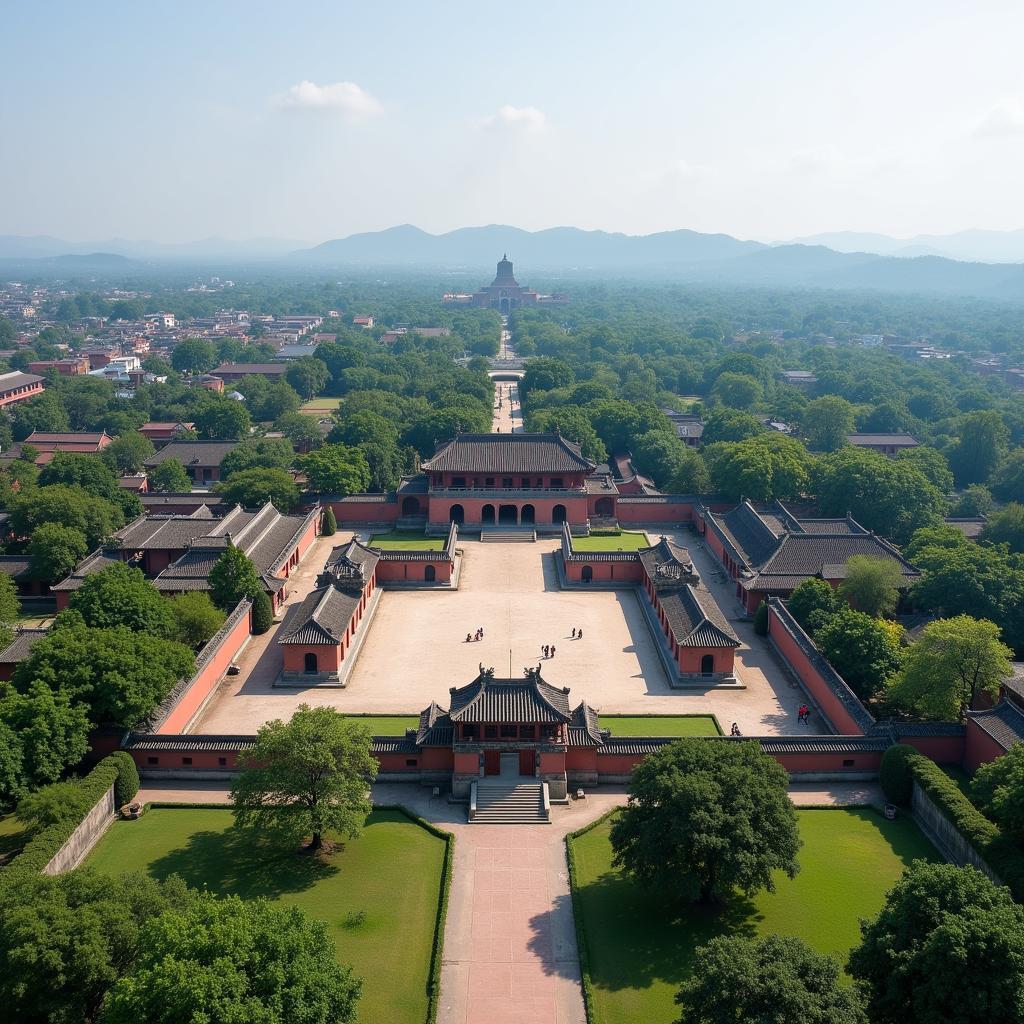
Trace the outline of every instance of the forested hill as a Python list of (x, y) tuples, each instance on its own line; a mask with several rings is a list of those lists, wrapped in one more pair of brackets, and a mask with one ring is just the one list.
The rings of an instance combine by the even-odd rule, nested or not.
[(357, 234), (294, 253), (294, 260), (324, 263), (394, 266), (429, 265), (479, 269), (483, 277), (501, 254), (507, 252), (520, 269), (525, 284), (527, 270), (560, 270), (584, 274), (597, 271), (707, 283), (801, 287), (872, 289), (910, 293), (935, 292), (1024, 301), (1024, 264), (967, 263), (933, 256), (902, 258), (863, 253), (840, 253), (821, 245), (770, 246), (721, 234), (706, 234), (683, 230), (636, 236), (563, 227), (534, 232), (498, 225), (462, 229), (434, 236), (409, 224), (381, 231)]

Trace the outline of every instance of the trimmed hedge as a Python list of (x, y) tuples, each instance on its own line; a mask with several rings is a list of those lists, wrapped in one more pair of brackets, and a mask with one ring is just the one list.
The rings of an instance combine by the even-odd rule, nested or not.
[[(891, 791), (900, 793), (907, 780), (905, 772), (915, 781), (961, 835), (1010, 889), (1015, 901), (1024, 902), (1024, 852), (1011, 837), (1001, 832), (999, 827), (978, 810), (952, 779), (935, 763), (909, 746), (898, 745), (889, 749), (883, 758), (880, 780), (888, 797)], [(884, 772), (891, 753), (888, 780)]]
[[(115, 798), (120, 786), (126, 792), (135, 786), (132, 796), (137, 792), (139, 781), (137, 771), (129, 755), (122, 751), (104, 758), (83, 778), (76, 782), (88, 796), (90, 810), (99, 802), (110, 787), (115, 785)], [(81, 819), (77, 820), (72, 819), (48, 827), (38, 832), (4, 870), (5, 876), (16, 870), (40, 873), (68, 840), (81, 823)], [(131, 763), (131, 775), (128, 771), (125, 759)]]
[(426, 1024), (435, 1024), (438, 1011), (443, 954), (444, 932), (452, 879), (455, 836), (423, 818), (416, 815), (403, 805), (375, 805), (373, 810), (387, 810), (398, 811), (429, 833), (445, 842), (445, 852), (442, 870), (442, 875), (428, 981), (429, 1002)]
[(118, 775), (115, 785), (115, 806), (119, 808), (131, 802), (137, 794), (141, 784), (137, 767), (133, 758), (125, 751), (115, 751), (106, 760), (114, 760), (118, 767)]
[(904, 744), (895, 744), (887, 749), (882, 757), (879, 772), (879, 782), (886, 797), (890, 802), (906, 807), (911, 806), (914, 774), (912, 767), (912, 759), (919, 755), (915, 748)]

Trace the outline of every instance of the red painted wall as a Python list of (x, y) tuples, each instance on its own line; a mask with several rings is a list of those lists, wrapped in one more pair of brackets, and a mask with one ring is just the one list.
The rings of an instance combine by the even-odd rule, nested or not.
[(134, 750), (129, 752), (140, 770), (153, 769), (173, 769), (218, 770), (227, 771), (236, 768), (238, 750), (226, 748), (222, 750), (185, 752), (161, 750)]
[(398, 502), (343, 502), (339, 501), (329, 503), (335, 514), (338, 524), (346, 523), (350, 524), (368, 522), (383, 522), (394, 523), (400, 515)]
[(433, 525), (449, 523), (452, 505), (461, 505), (464, 511), (464, 520), (467, 525), (481, 524), (483, 506), (489, 504), (494, 507), (496, 516), (501, 505), (507, 504), (521, 507), (529, 503), (535, 508), (535, 523), (542, 525), (552, 525), (552, 510), (559, 504), (565, 507), (568, 521), (572, 524), (583, 525), (587, 519), (587, 496), (563, 496), (556, 498), (535, 498), (463, 497), (455, 498), (430, 496), (429, 521)]
[(284, 670), (290, 672), (303, 673), (305, 668), (305, 654), (310, 653), (317, 655), (319, 672), (337, 672), (342, 661), (340, 645), (297, 645), (289, 644), (281, 645), (284, 653), (283, 658)]
[(643, 502), (637, 503), (625, 502), (621, 500), (616, 503), (616, 516), (620, 523), (647, 523), (662, 522), (667, 523), (688, 522), (693, 520), (693, 505), (689, 503), (653, 503)]
[(965, 748), (963, 760), (963, 767), (969, 772), (973, 773), (980, 765), (991, 762), (1004, 754), (1004, 749), (972, 720), (968, 719), (966, 727)]
[(818, 670), (812, 664), (788, 632), (778, 621), (773, 608), (769, 611), (769, 633), (781, 654), (813, 697), (822, 713), (829, 719), (834, 729), (842, 735), (863, 735), (863, 731), (844, 706), (835, 696)]
[(381, 561), (376, 564), (376, 576), (381, 581), (423, 581), (425, 568), (429, 564), (435, 567), (435, 582), (450, 582), (453, 570), (453, 563), (447, 560), (435, 561), (429, 558), (421, 559), (404, 559), (400, 561)]
[(217, 650), (199, 673), (194, 677), (190, 686), (181, 697), (176, 705), (156, 732), (163, 734), (181, 734), (198, 709), (224, 675), (228, 666), (235, 658), (251, 632), (251, 610), (242, 615), (224, 639)]
[(566, 575), (569, 580), (576, 582), (582, 582), (583, 566), (590, 565), (592, 572), (592, 580), (602, 582), (621, 582), (631, 584), (639, 583), (643, 577), (643, 569), (639, 558), (625, 562), (604, 562), (600, 561), (588, 562), (569, 561), (565, 563)]
[(964, 736), (905, 736), (900, 739), (901, 743), (911, 746), (930, 759), (941, 764), (961, 764), (964, 760), (965, 755), (966, 741)]

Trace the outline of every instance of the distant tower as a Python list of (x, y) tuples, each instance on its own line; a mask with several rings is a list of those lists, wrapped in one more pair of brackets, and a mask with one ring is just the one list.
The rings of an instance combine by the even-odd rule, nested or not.
[(514, 276), (512, 262), (508, 260), (506, 253), (498, 263), (496, 277), (492, 283), (492, 287), (513, 287), (518, 288), (519, 286)]

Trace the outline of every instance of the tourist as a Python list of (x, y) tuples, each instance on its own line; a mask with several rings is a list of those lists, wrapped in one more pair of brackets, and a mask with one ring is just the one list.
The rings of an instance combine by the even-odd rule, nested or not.
[(576, 634), (576, 638), (578, 639), (582, 639), (583, 634), (582, 633), (582, 629), (577, 629)]
[(733, 722), (731, 726), (730, 735), (734, 737), (737, 737), (742, 735), (739, 728), (737, 723)]
[(571, 638), (575, 639), (576, 637), (576, 629), (574, 626), (572, 630)]
[(545, 659), (549, 657), (549, 645), (544, 645), (542, 649), (543, 653)]
[(467, 633), (465, 642), (469, 643), (472, 639), (471, 634)]
[(553, 644), (550, 649), (552, 659), (555, 656), (556, 650), (555, 646)]

